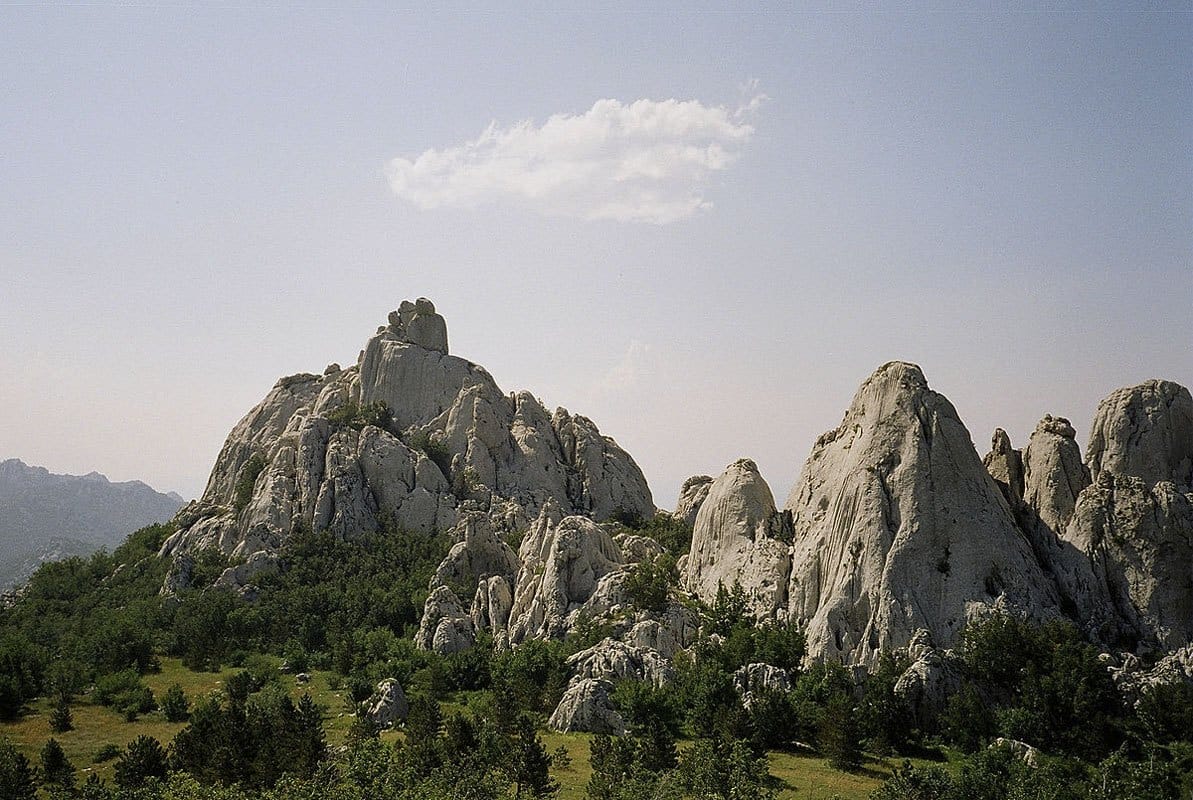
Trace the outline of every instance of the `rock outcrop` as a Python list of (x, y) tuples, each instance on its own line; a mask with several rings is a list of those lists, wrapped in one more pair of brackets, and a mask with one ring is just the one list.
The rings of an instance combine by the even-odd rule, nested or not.
[[(1149, 485), (1140, 478), (1116, 476), (1103, 472), (1095, 483), (1082, 492), (1063, 538), (1087, 557), (1112, 607), (1146, 650), (1168, 651), (1193, 642), (1193, 494), (1183, 494), (1169, 481)], [(1117, 642), (1129, 647), (1137, 642)]]
[(696, 517), (690, 553), (685, 564), (684, 586), (706, 602), (712, 602), (720, 586), (728, 589), (738, 582), (747, 595), (753, 612), (761, 618), (772, 617), (786, 604), (790, 564), (790, 519), (777, 511), (772, 494), (753, 461), (742, 459), (733, 463), (712, 483)]
[[(162, 555), (169, 556), (209, 546), (245, 559), (255, 552), (275, 553), (295, 530), (329, 530), (346, 539), (381, 528), (384, 519), (413, 532), (445, 531), (455, 525), (466, 507), (488, 516), (493, 531), (521, 530), (550, 502), (564, 513), (603, 519), (618, 516), (647, 518), (655, 511), (645, 479), (634, 461), (588, 419), (559, 408), (552, 415), (528, 392), (505, 395), (482, 367), (448, 353), (446, 324), (427, 299), (401, 303), (400, 307), (367, 343), (356, 366), (284, 378), (235, 426), (219, 455), (203, 497), (179, 513), (179, 531), (163, 544)], [(513, 575), (506, 566), (495, 566), (484, 559), (503, 558), (468, 545), (454, 568), (472, 575), (478, 571)], [(465, 563), (475, 550), (482, 564)]]
[(1173, 382), (1153, 380), (1136, 386), (1116, 390), (1100, 403), (1094, 419), (1087, 451), (1087, 461), (1092, 477), (1096, 478), (1104, 472), (1123, 477), (1135, 477), (1150, 485), (1167, 480), (1188, 491), (1193, 484), (1193, 400), (1188, 389)]
[(681, 488), (675, 511), (673, 513), (673, 517), (684, 522), (690, 526), (694, 525), (701, 506), (707, 497), (713, 482), (713, 478), (706, 475), (698, 475), (687, 478)]
[(568, 516), (553, 525), (550, 510), (545, 510), (525, 536), (519, 550), (520, 568), (515, 589), (509, 627), (510, 642), (516, 645), (527, 638), (559, 638), (570, 628), (581, 611), (587, 610), (593, 616), (608, 609), (622, 563), (621, 553), (607, 531), (586, 517)]
[(792, 688), (790, 676), (786, 670), (763, 663), (752, 663), (743, 666), (736, 670), (733, 676), (734, 687), (742, 698), (744, 705), (747, 709), (751, 708), (758, 693), (771, 691), (778, 692), (788, 692)]
[(614, 707), (611, 697), (613, 686), (607, 681), (597, 679), (585, 678), (571, 682), (548, 721), (548, 726), (554, 730), (567, 733), (584, 732), (622, 735), (625, 731), (624, 720)]
[(387, 729), (393, 727), (407, 718), (409, 708), (407, 699), (399, 682), (395, 679), (386, 679), (378, 683), (374, 692), (367, 702), (364, 712), (365, 717), (380, 729)]
[(1075, 440), (1075, 431), (1067, 419), (1047, 415), (1038, 424), (1024, 453), (1024, 500), (1043, 524), (1051, 531), (1059, 532), (1065, 529), (1074, 511), (1078, 496), (1090, 483), (1089, 471), (1082, 462), (1079, 448)]
[(597, 644), (568, 658), (567, 665), (574, 676), (580, 679), (590, 678), (611, 681), (629, 679), (661, 686), (673, 679), (673, 671), (669, 662), (655, 650), (636, 646), (607, 637)]
[(872, 666), (881, 652), (906, 647), (917, 629), (926, 629), (942, 647), (954, 642), (971, 613), (991, 605), (1014, 609), (1039, 617), (1058, 614), (1058, 596), (1014, 518), (1004, 496), (979, 459), (967, 430), (949, 401), (930, 389), (918, 366), (895, 361), (882, 367), (861, 386), (840, 426), (819, 438), (786, 504), (793, 517), (794, 540), (788, 614), (806, 623), (810, 655)]
[(431, 650), (442, 655), (450, 654), (471, 648), (475, 643), (475, 628), (470, 614), (465, 611), (455, 593), (448, 586), (439, 586), (432, 591), (425, 602), (419, 629), (415, 637), (415, 644), (422, 649)]
[(933, 725), (945, 708), (949, 697), (962, 686), (962, 668), (959, 660), (951, 650), (938, 650), (933, 646), (930, 634), (925, 630), (919, 630), (914, 634), (906, 650), (909, 665), (897, 680), (894, 689), (895, 695), (904, 701), (917, 723), (926, 730)]

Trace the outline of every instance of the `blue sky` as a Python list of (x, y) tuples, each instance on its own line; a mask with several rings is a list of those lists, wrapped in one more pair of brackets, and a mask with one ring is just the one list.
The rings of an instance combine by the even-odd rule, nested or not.
[[(454, 352), (486, 366), (505, 390), (529, 388), (547, 402), (590, 416), (642, 464), (660, 506), (670, 507), (685, 475), (718, 472), (738, 456), (755, 457), (780, 499), (794, 481), (816, 435), (836, 425), (858, 384), (885, 360), (910, 359), (954, 402), (982, 452), (997, 424), (1020, 446), (1045, 412), (1071, 417), (1083, 442), (1096, 402), (1113, 388), (1157, 376), (1193, 384), (1193, 14), (843, 15), (403, 13), (366, 9), (211, 9), (0, 6), (0, 275), (0, 340), (4, 347), (0, 453), (66, 472), (98, 471), (196, 495), (229, 428), (281, 375), (352, 362), (367, 337), (403, 297), (430, 296), (447, 319)], [(412, 165), (429, 153), (404, 189), (392, 183), (395, 159)], [(659, 198), (696, 209), (658, 217)], [(611, 171), (633, 168), (635, 180), (612, 180)]]

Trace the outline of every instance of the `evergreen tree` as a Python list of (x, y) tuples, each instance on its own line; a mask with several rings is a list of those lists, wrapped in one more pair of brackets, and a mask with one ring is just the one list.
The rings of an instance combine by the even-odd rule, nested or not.
[(73, 718), (69, 703), (60, 698), (49, 718), (49, 723), (52, 731), (60, 733), (69, 731), (73, 729)]
[(157, 739), (143, 734), (130, 743), (115, 765), (115, 779), (117, 784), (124, 788), (137, 788), (143, 786), (149, 778), (164, 778), (167, 773), (167, 754)]
[(843, 694), (837, 694), (831, 698), (825, 709), (821, 724), (819, 745), (832, 767), (845, 771), (857, 771), (862, 765), (861, 737), (855, 711), (850, 696)]
[(180, 684), (176, 683), (169, 687), (161, 702), (161, 709), (169, 722), (185, 722), (189, 715), (189, 705), (185, 694)]
[(69, 790), (74, 790), (76, 784), (75, 777), (75, 768), (68, 760), (60, 744), (54, 738), (50, 738), (41, 750), (40, 757), (41, 774), (45, 783)]
[(509, 779), (515, 785), (515, 797), (545, 798), (554, 796), (560, 786), (549, 774), (551, 758), (536, 731), (532, 720), (527, 714), (519, 715), (512, 751), (506, 766)]
[(36, 786), (32, 769), (27, 759), (6, 739), (0, 739), (0, 796), (8, 800), (35, 800)]

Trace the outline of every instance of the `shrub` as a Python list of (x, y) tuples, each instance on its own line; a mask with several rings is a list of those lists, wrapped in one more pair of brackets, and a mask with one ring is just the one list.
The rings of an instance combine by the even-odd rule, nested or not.
[(93, 763), (103, 763), (119, 757), (122, 751), (116, 744), (109, 743), (102, 746), (93, 757)]
[(140, 714), (150, 712), (156, 708), (156, 702), (151, 690), (142, 683), (138, 674), (133, 670), (125, 670), (120, 672), (102, 676), (97, 679), (92, 698), (98, 704), (110, 707), (123, 714), (130, 722)]
[(625, 582), (624, 589), (629, 599), (637, 606), (642, 609), (659, 612), (665, 609), (669, 590), (678, 578), (675, 560), (669, 553), (664, 553), (656, 558), (641, 562), (632, 569)]
[(238, 513), (246, 507), (251, 499), (256, 480), (267, 465), (265, 458), (259, 453), (253, 453), (241, 468), (238, 479), (234, 488), (234, 509)]

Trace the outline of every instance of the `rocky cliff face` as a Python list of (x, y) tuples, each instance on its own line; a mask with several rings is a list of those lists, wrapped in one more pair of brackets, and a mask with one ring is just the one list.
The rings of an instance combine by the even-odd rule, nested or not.
[(560, 409), (551, 414), (530, 393), (504, 394), (484, 368), (448, 353), (446, 324), (427, 299), (402, 304), (367, 343), (356, 365), (345, 370), (331, 364), (321, 375), (303, 374), (283, 378), (232, 430), (216, 462), (203, 497), (179, 513), (180, 530), (162, 546), (166, 556), (211, 546), (238, 557), (275, 552), (294, 530), (329, 530), (345, 538), (378, 529), (385, 519), (415, 531), (446, 531), (470, 513), (484, 514), (493, 530), (524, 530), (546, 504), (553, 503), (564, 513), (603, 519), (616, 515), (650, 517), (655, 510), (645, 479), (633, 459), (585, 418)]
[(881, 651), (906, 648), (918, 634), (946, 652), (968, 619), (993, 607), (1034, 618), (1067, 618), (1108, 649), (1171, 651), (1190, 643), (1193, 631), (1193, 496), (1190, 492), (1193, 404), (1184, 388), (1159, 380), (1115, 391), (1099, 406), (1084, 463), (1069, 420), (1045, 415), (1024, 450), (1015, 449), (1005, 431), (996, 430), (989, 453), (980, 461), (966, 429), (948, 400), (931, 390), (917, 366), (894, 362), (879, 369), (858, 391), (840, 426), (819, 438), (782, 513), (751, 461), (735, 462), (692, 504), (695, 493), (686, 483), (680, 506), (697, 505), (692, 551), (684, 563), (683, 585), (699, 598), (711, 600), (719, 585), (742, 584), (758, 617), (781, 616), (806, 624), (811, 656), (870, 665)]
[(918, 366), (897, 362), (884, 365), (862, 385), (840, 425), (819, 438), (786, 504), (793, 517), (794, 536), (788, 614), (806, 622), (811, 654), (856, 663), (872, 664), (882, 651), (906, 647), (918, 629), (927, 629), (938, 646), (952, 643), (971, 615), (993, 605), (1041, 617), (1059, 614), (1059, 596), (1013, 516), (1005, 498), (978, 457), (968, 432), (947, 399), (930, 389)]
[(736, 582), (743, 588), (754, 612), (760, 618), (772, 617), (786, 606), (790, 565), (791, 519), (777, 511), (771, 491), (752, 460), (742, 459), (729, 466), (711, 485), (695, 519), (691, 550), (685, 565), (683, 580), (686, 587), (701, 600), (711, 603), (721, 586), (729, 590)]

